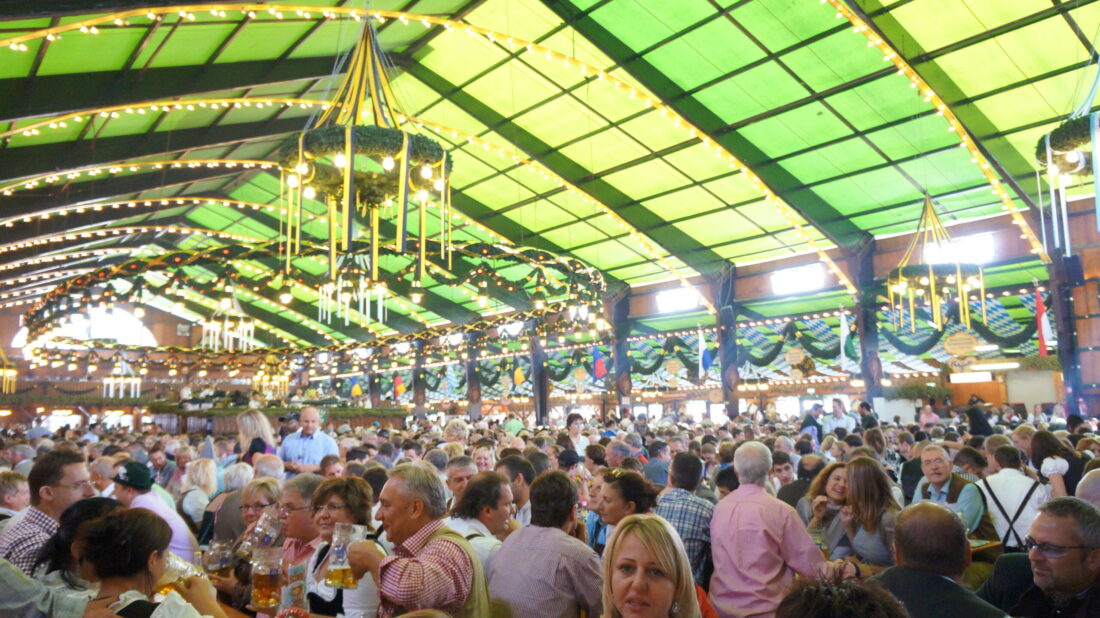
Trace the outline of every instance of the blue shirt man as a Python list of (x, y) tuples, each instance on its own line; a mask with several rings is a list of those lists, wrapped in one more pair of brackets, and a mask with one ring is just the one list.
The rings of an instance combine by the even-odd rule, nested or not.
[(919, 483), (914, 496), (914, 501), (926, 500), (942, 504), (959, 515), (962, 520), (968, 534), (975, 531), (981, 523), (985, 510), (981, 493), (977, 486), (972, 483), (967, 483), (960, 489), (955, 487), (956, 496), (951, 496), (952, 490), (953, 467), (945, 450), (937, 445), (930, 445), (921, 452), (921, 465), (924, 477)]
[(307, 407), (302, 410), (299, 422), (300, 430), (285, 437), (278, 451), (278, 455), (284, 461), (288, 479), (298, 473), (319, 473), (321, 459), (327, 455), (339, 455), (339, 448), (334, 439), (320, 431), (320, 413), (316, 408)]

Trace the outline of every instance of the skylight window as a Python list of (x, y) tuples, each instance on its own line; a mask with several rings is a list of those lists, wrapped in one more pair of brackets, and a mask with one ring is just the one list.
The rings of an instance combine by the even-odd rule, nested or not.
[(993, 261), (995, 254), (995, 240), (992, 233), (982, 233), (953, 239), (945, 243), (927, 245), (924, 249), (923, 259), (926, 264), (960, 263), (983, 264)]
[(773, 272), (770, 277), (773, 293), (777, 295), (792, 295), (822, 289), (825, 285), (825, 272), (823, 266), (819, 263), (813, 263), (802, 266), (784, 269)]
[(700, 306), (701, 302), (699, 294), (697, 290), (693, 288), (680, 287), (661, 291), (657, 293), (656, 298), (657, 309), (661, 313), (675, 313), (687, 311), (694, 309)]

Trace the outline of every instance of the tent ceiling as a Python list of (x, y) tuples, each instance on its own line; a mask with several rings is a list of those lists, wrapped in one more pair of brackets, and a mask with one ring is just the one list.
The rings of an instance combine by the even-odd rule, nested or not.
[[(405, 112), (421, 121), (455, 156), (455, 205), (462, 216), (458, 239), (529, 245), (575, 256), (603, 270), (610, 280), (636, 285), (719, 271), (724, 264), (773, 260), (835, 246), (854, 251), (874, 237), (913, 231), (924, 194), (934, 197), (947, 223), (1001, 215), (1001, 204), (945, 122), (872, 46), (827, 4), (813, 0), (383, 0), (370, 7), (448, 18), (498, 32), (493, 39), (453, 27), (390, 19), (377, 27), (394, 64), (393, 85)], [(306, 125), (318, 107), (276, 101), (326, 101), (338, 79), (335, 60), (353, 45), (360, 22), (287, 8), (281, 20), (269, 11), (168, 14), (154, 21), (142, 15), (98, 26), (98, 34), (67, 33), (57, 40), (32, 39), (24, 53), (0, 48), (0, 132), (108, 106), (133, 106), (25, 136), (18, 132), (0, 148), (0, 182), (87, 165), (175, 159), (271, 159), (283, 140)], [(1074, 107), (1088, 79), (1093, 36), (1100, 25), (1100, 5), (1091, 0), (1052, 4), (1044, 0), (861, 0), (848, 4), (863, 12), (949, 105), (987, 154), (1021, 208), (1036, 190), (1030, 153), (1036, 140)], [(0, 216), (25, 215), (85, 202), (205, 197), (276, 205), (279, 181), (273, 172), (219, 167), (83, 176), (0, 197)], [(122, 212), (108, 209), (14, 226), (10, 239), (130, 225), (175, 225), (271, 239), (278, 235), (277, 214), (207, 201)], [(48, 4), (0, 1), (0, 39), (134, 7), (170, 6), (165, 2), (139, 3), (67, 0)], [(389, 333), (415, 324), (466, 320), (481, 312), (469, 294), (435, 285), (422, 307), (393, 303), (394, 322), (377, 327)], [(788, 218), (745, 173), (715, 154), (715, 143), (737, 157), (799, 215)], [(48, 247), (63, 252), (155, 242), (139, 233)], [(26, 270), (72, 269), (83, 262), (61, 260)], [(201, 105), (195, 99), (250, 99), (249, 104)], [(190, 105), (195, 109), (151, 110), (152, 101)], [(559, 56), (509, 43), (509, 38), (535, 42)], [(500, 297), (491, 309), (506, 311), (518, 300)], [(316, 7), (352, 7), (356, 3), (315, 0)], [(214, 237), (190, 235), (192, 243), (225, 242)], [(774, 306), (797, 313), (799, 304), (778, 300)], [(6, 264), (35, 252), (5, 252)], [(822, 302), (832, 304), (844, 297), (829, 291)], [(162, 236), (162, 246), (186, 241)]]

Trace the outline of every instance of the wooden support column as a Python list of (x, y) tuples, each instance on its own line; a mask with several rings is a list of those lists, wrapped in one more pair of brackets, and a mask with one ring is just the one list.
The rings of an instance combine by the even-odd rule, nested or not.
[(878, 294), (877, 284), (875, 280), (873, 260), (875, 252), (875, 243), (872, 239), (862, 247), (858, 254), (857, 277), (858, 292), (856, 314), (857, 333), (860, 339), (860, 366), (861, 376), (865, 384), (865, 399), (870, 403), (877, 397), (882, 397), (882, 384), (883, 374), (879, 351), (878, 324), (877, 320)]
[(371, 372), (368, 376), (368, 391), (371, 406), (376, 408), (381, 407), (382, 400), (381, 385), (381, 375), (377, 373)]
[(715, 278), (710, 281), (710, 285), (714, 299), (714, 303), (718, 308), (716, 319), (718, 330), (719, 353), (718, 357), (721, 371), (722, 392), (727, 416), (731, 419), (739, 417), (739, 387), (740, 379), (738, 357), (737, 330), (737, 309), (735, 299), (735, 285), (736, 267), (728, 263)]
[(535, 424), (541, 426), (548, 425), (550, 404), (549, 397), (549, 380), (546, 368), (547, 358), (545, 350), (539, 341), (538, 337), (531, 337), (530, 341), (531, 357), (531, 374), (535, 419)]
[(630, 293), (627, 289), (621, 297), (612, 302), (610, 311), (611, 315), (612, 337), (612, 356), (614, 387), (614, 399), (618, 418), (626, 418), (632, 408), (631, 394), (632, 390), (632, 380), (631, 376), (632, 364), (629, 352), (629, 344), (627, 340), (631, 331), (629, 315)]
[(424, 418), (427, 412), (426, 401), (426, 386), (425, 371), (423, 367), (424, 361), (423, 353), (424, 341), (417, 341), (414, 343), (415, 349), (415, 358), (412, 382), (413, 394), (412, 399), (414, 404), (413, 411), (413, 415), (419, 418)]
[(479, 355), (478, 348), (481, 332), (468, 332), (467, 337), (466, 388), (467, 412), (469, 419), (473, 421), (480, 420), (482, 416), (481, 389), (480, 378), (477, 368)]
[(1054, 328), (1057, 339), (1057, 353), (1062, 372), (1063, 382), (1063, 394), (1067, 414), (1080, 414), (1078, 400), (1081, 393), (1081, 381), (1078, 369), (1080, 362), (1077, 344), (1077, 333), (1074, 310), (1074, 289), (1067, 277), (1066, 263), (1061, 254), (1052, 256), (1053, 260), (1048, 269), (1050, 280), (1051, 302), (1054, 318)]

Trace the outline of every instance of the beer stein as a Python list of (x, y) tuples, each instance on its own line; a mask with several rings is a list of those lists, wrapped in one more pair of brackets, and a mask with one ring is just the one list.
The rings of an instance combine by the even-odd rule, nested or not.
[(207, 573), (227, 578), (232, 570), (233, 553), (230, 544), (223, 542), (212, 542), (208, 550), (203, 555), (203, 566)]
[(277, 547), (256, 547), (252, 552), (252, 569), (251, 582), (252, 586), (251, 605), (261, 609), (270, 609), (278, 606), (281, 598), (280, 571), (282, 549)]
[(157, 593), (163, 595), (167, 594), (176, 588), (176, 584), (189, 578), (195, 576), (202, 577), (206, 574), (196, 566), (184, 560), (175, 554), (169, 551), (166, 556), (165, 564), (165, 568), (155, 587)]
[(332, 541), (331, 555), (325, 577), (325, 584), (335, 588), (352, 589), (357, 587), (357, 581), (348, 562), (347, 554), (349, 545), (354, 542), (364, 540), (366, 527), (347, 523), (335, 523)]
[(255, 549), (269, 547), (274, 543), (280, 532), (281, 523), (277, 514), (270, 512), (265, 512), (256, 523), (251, 532), (240, 544), (236, 553), (242, 558), (249, 559)]

